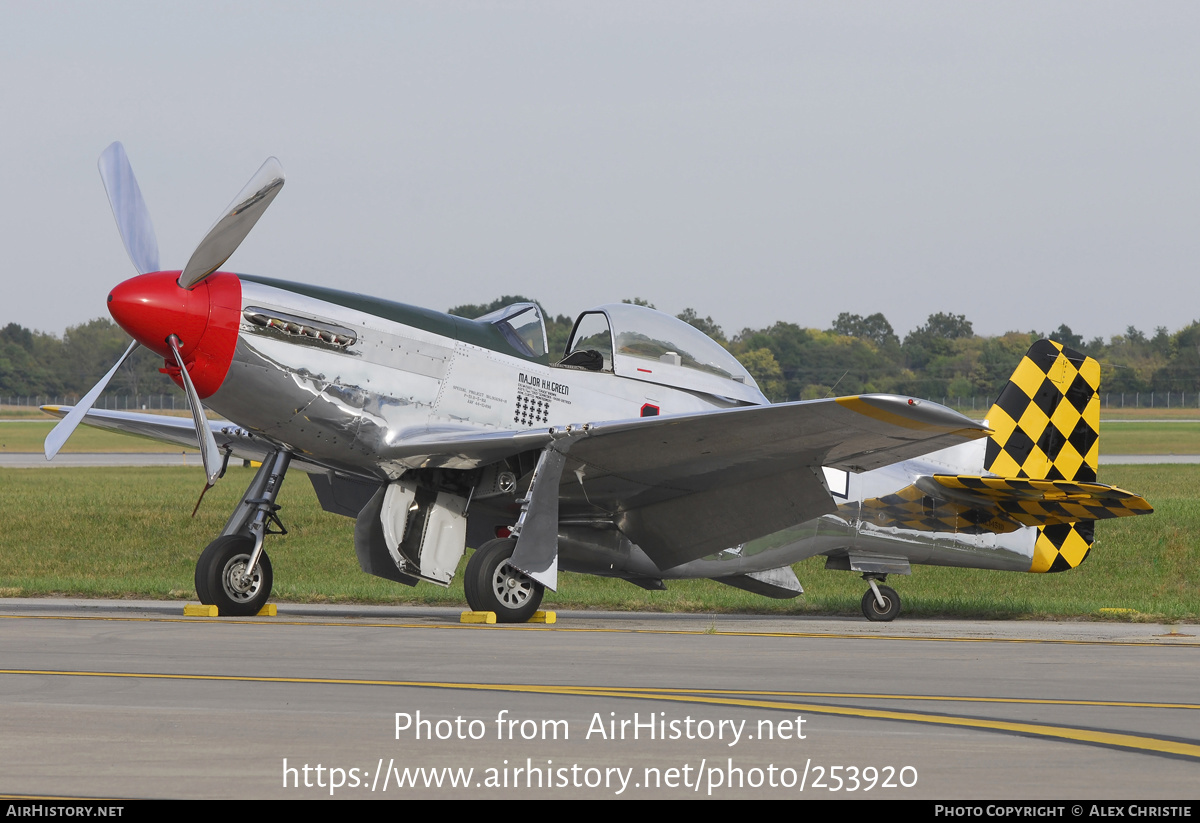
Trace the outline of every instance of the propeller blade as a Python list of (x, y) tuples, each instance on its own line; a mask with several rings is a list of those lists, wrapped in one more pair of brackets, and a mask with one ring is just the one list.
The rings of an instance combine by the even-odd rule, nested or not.
[(208, 486), (214, 485), (221, 472), (222, 464), (220, 452), (208, 424), (200, 399), (188, 373), (181, 354), (179, 338), (173, 334), (167, 340), (181, 373), (181, 378), (188, 397), (195, 426)]
[(138, 346), (138, 342), (134, 341), (110, 370), (51, 431), (44, 441), (44, 452), (47, 460), (51, 460), (59, 451), (90, 409), (118, 369)]
[(114, 142), (104, 150), (100, 156), (98, 166), (119, 231), (128, 254), (138, 272), (142, 274), (159, 270), (159, 255), (156, 237), (144, 200), (123, 146), (120, 142)]
[(177, 281), (179, 286), (190, 290), (218, 268), (229, 258), (248, 234), (278, 193), (285, 181), (282, 166), (276, 158), (269, 157), (200, 242)]

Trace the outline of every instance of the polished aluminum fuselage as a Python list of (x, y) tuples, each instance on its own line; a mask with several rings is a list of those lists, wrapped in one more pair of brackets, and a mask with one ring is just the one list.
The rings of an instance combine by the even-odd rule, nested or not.
[[(637, 417), (645, 404), (655, 405), (665, 414), (731, 407), (735, 401), (644, 381), (624, 379), (611, 374), (552, 367), (282, 289), (243, 280), (243, 306), (277, 310), (348, 328), (358, 336), (355, 345), (343, 349), (295, 337), (290, 338), (243, 321), (233, 362), (220, 389), (204, 401), (208, 406), (250, 431), (260, 433), (329, 468), (393, 479), (409, 470), (437, 464), (449, 468), (476, 468), (476, 463), (441, 454), (398, 456), (398, 446), (437, 435), (443, 440), (494, 431), (561, 426)], [(531, 400), (545, 412), (535, 421), (518, 413)]]
[[(305, 317), (352, 331), (356, 342), (347, 348), (278, 333), (243, 319), (228, 376), (206, 404), (243, 428), (290, 448), (307, 463), (383, 482), (420, 468), (474, 469), (478, 461), (439, 451), (422, 454), (411, 445), (424, 439), (448, 440), (477, 434), (636, 418), (647, 404), (668, 414), (727, 408), (747, 401), (609, 373), (553, 367), (275, 286), (242, 280), (242, 310), (254, 308)], [(860, 501), (903, 489), (924, 473), (982, 471), (983, 445), (978, 441), (914, 460), (848, 477), (844, 495), (833, 495), (839, 511), (664, 572), (613, 526), (563, 521), (558, 532), (561, 569), (634, 578), (726, 577), (778, 568), (815, 555), (877, 555), (916, 563), (1028, 571), (1037, 532), (1027, 528), (1003, 535), (919, 532), (863, 517)]]

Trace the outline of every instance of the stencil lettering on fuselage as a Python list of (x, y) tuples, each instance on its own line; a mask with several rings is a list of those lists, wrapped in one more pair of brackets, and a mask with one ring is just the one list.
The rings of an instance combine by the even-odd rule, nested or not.
[[(515, 359), (460, 342), (456, 348), (452, 362), (435, 406), (434, 419), (508, 429), (523, 425), (541, 425), (549, 420), (550, 400), (558, 397), (558, 405), (571, 402), (563, 399), (569, 392), (569, 387), (546, 376), (530, 375), (528, 365)], [(511, 388), (515, 383), (517, 391), (516, 400)], [(528, 413), (522, 416), (517, 413), (523, 409)]]
[(483, 391), (457, 385), (451, 385), (451, 390), (460, 394), (462, 402), (469, 406), (477, 407), (482, 410), (492, 410), (494, 406), (501, 406), (505, 404), (505, 399)]
[(563, 383), (541, 376), (519, 372), (512, 421), (517, 424), (527, 426), (543, 424), (549, 422), (552, 402), (561, 405), (571, 405), (569, 398), (570, 387)]

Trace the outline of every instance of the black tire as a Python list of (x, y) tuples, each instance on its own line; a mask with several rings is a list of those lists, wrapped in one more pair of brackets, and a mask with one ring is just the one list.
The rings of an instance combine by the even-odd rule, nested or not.
[(517, 571), (508, 564), (516, 545), (516, 540), (512, 538), (490, 540), (475, 551), (469, 560), (464, 575), (464, 591), (471, 610), (496, 612), (497, 622), (510, 623), (527, 622), (536, 612), (544, 594), (544, 587), (536, 581)]
[(901, 609), (901, 604), (899, 596), (893, 588), (881, 584), (878, 589), (885, 602), (883, 607), (877, 602), (874, 591), (869, 589), (864, 595), (862, 601), (862, 610), (865, 617), (869, 620), (875, 622), (890, 622), (897, 617)]
[(240, 585), (233, 575), (246, 567), (254, 546), (254, 539), (245, 536), (225, 535), (212, 542), (203, 552), (197, 562), (195, 577), (197, 594), (202, 603), (217, 606), (221, 616), (248, 616), (257, 614), (267, 602), (273, 585), (272, 567), (265, 551), (261, 552), (255, 573), (249, 585)]

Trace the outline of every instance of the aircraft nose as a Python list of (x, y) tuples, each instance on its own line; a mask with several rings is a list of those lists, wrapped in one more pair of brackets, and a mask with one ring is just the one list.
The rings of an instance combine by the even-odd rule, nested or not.
[(166, 340), (173, 333), (180, 338), (185, 356), (194, 348), (201, 338), (208, 322), (209, 304), (207, 289), (200, 288), (190, 291), (180, 288), (176, 283), (177, 274), (170, 272), (154, 272), (135, 277), (116, 286), (108, 296), (108, 308), (115, 321), (138, 342), (167, 359), (172, 356)]
[(168, 362), (166, 372), (181, 386), (167, 338), (174, 334), (180, 339), (181, 352), (200, 397), (207, 397), (219, 388), (228, 371), (236, 345), (240, 304), (240, 282), (235, 274), (222, 272), (211, 275), (190, 291), (177, 285), (178, 271), (163, 271), (144, 274), (125, 281), (112, 289), (108, 297), (108, 309), (115, 321), (138, 342), (163, 357)]

